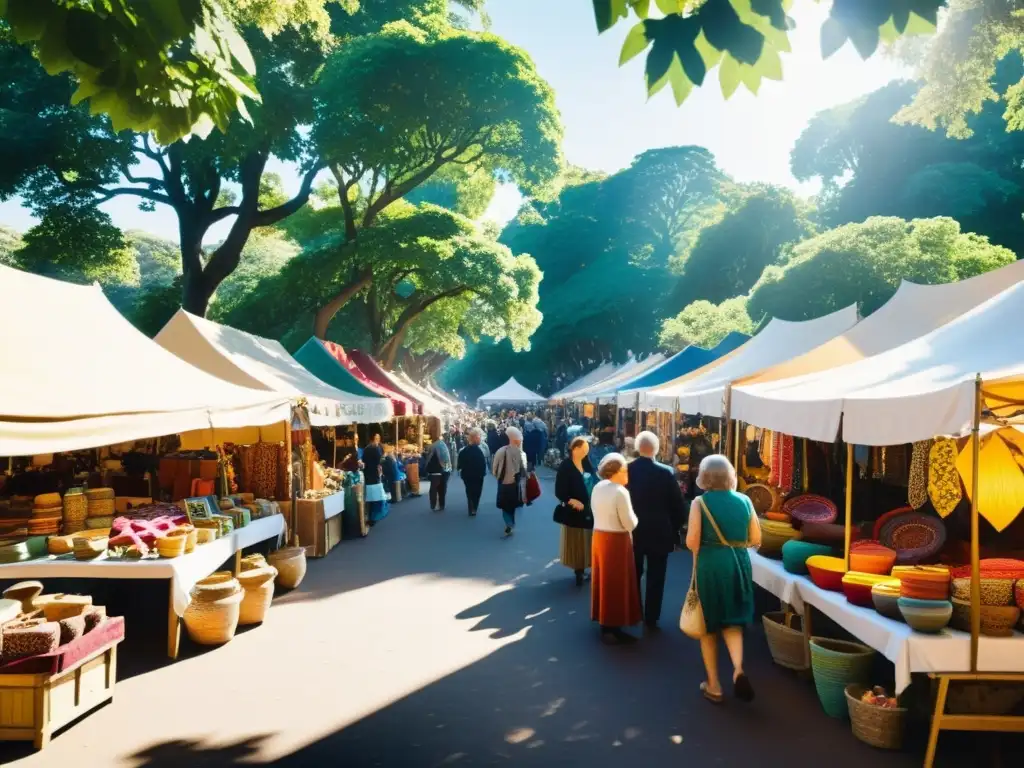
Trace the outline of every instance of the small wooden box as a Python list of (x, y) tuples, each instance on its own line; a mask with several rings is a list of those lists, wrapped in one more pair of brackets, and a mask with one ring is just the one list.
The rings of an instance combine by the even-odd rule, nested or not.
[(325, 499), (309, 500), (303, 499), (297, 501), (297, 531), (299, 539), (299, 545), (305, 547), (309, 557), (324, 557), (340, 543), (342, 535), (342, 520), (343, 494), (336, 494)]
[(0, 675), (0, 741), (32, 741), (38, 750), (47, 746), (52, 733), (107, 701), (112, 700), (116, 680), (117, 640), (99, 648), (93, 653), (70, 668), (56, 674), (12, 674)]

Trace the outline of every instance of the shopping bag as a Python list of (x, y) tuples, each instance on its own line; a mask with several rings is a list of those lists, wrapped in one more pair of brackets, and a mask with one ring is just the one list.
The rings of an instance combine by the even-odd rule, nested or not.
[(541, 490), (539, 481), (534, 473), (531, 472), (528, 477), (526, 484), (526, 489), (525, 493), (527, 504), (531, 503), (541, 496)]
[(697, 639), (706, 636), (706, 625), (697, 587), (697, 555), (695, 553), (690, 585), (685, 598), (679, 624), (681, 631), (692, 638)]

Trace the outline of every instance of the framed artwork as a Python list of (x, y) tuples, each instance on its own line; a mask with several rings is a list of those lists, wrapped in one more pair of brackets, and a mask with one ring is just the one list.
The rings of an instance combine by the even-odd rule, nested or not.
[(186, 513), (191, 521), (198, 520), (211, 520), (219, 511), (213, 496), (208, 496), (204, 497), (195, 497), (184, 499)]

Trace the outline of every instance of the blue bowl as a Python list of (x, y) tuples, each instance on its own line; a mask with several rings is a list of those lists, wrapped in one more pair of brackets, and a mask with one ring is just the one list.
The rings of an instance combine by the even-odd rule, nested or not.
[(952, 602), (947, 600), (924, 600), (900, 597), (898, 601), (899, 610), (907, 624), (916, 631), (928, 633), (936, 633), (948, 626), (953, 610)]

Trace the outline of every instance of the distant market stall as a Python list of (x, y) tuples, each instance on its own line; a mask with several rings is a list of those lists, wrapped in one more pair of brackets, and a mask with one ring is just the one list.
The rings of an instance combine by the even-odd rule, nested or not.
[(478, 398), (478, 405), (483, 406), (498, 406), (502, 405), (517, 406), (529, 406), (544, 403), (549, 399), (528, 389), (517, 382), (514, 377), (510, 377), (504, 384)]

